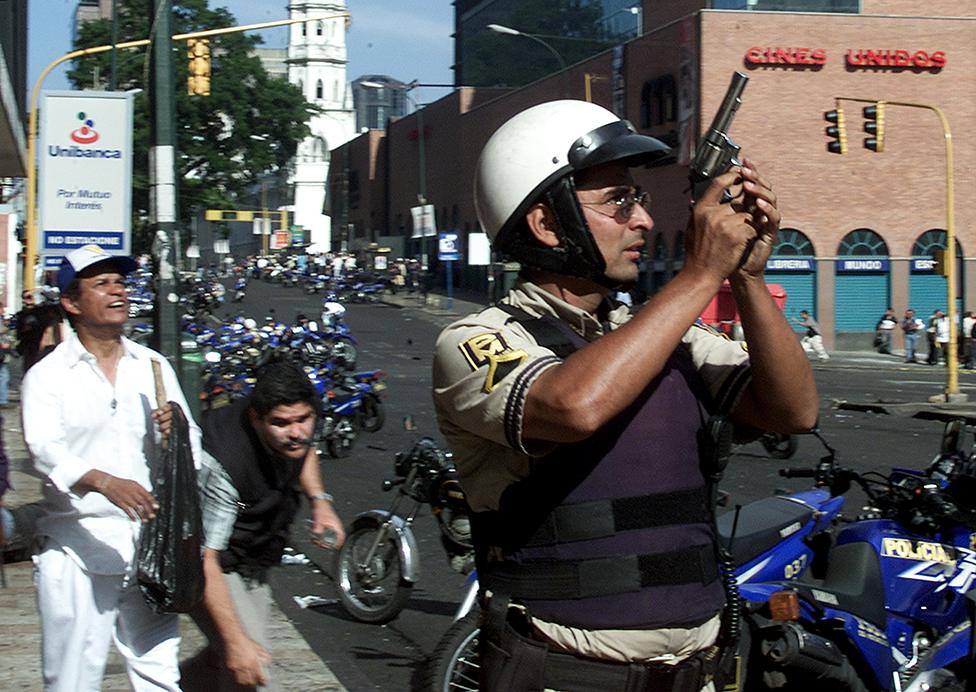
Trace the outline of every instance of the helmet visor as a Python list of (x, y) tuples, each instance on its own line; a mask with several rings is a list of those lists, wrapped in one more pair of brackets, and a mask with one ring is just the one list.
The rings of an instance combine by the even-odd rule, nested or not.
[(607, 163), (620, 161), (629, 166), (645, 166), (660, 165), (670, 160), (671, 148), (654, 138), (637, 133), (631, 124), (625, 120), (618, 120), (597, 128), (584, 135), (574, 142), (568, 153), (568, 160), (573, 169), (577, 171)]

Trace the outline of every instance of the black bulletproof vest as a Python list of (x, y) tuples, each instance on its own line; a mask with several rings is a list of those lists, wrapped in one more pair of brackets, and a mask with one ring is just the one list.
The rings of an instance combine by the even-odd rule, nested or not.
[[(662, 371), (628, 408), (586, 441), (563, 445), (535, 463), (528, 477), (508, 487), (501, 496), (499, 511), (476, 512), (472, 520), (480, 578), (485, 588), (525, 604), (534, 617), (586, 629), (649, 628), (700, 624), (721, 611), (724, 600), (711, 513), (707, 500), (705, 481), (699, 467), (698, 432), (702, 425), (701, 403), (709, 398), (688, 353), (679, 347), (669, 358)], [(499, 305), (545, 346), (564, 358), (587, 343), (566, 325), (550, 316), (534, 318), (514, 307)]]
[(304, 462), (271, 458), (266, 452), (248, 420), (247, 411), (249, 399), (242, 399), (226, 407), (206, 412), (202, 417), (203, 447), (222, 464), (238, 493), (240, 508), (227, 549), (220, 553), (220, 562), (224, 571), (233, 571), (247, 577), (260, 577), (270, 567), (280, 562), (289, 534), (289, 527), (295, 516), (300, 502), (299, 476)]

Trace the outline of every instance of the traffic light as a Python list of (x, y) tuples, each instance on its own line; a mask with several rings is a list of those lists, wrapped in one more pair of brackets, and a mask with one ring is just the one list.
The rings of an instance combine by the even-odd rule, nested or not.
[(846, 132), (843, 109), (839, 108), (824, 113), (824, 119), (828, 122), (832, 124), (825, 128), (825, 132), (832, 140), (827, 143), (827, 150), (832, 153), (845, 154), (847, 150)]
[(209, 39), (187, 39), (187, 55), (189, 60), (188, 69), (188, 94), (192, 96), (210, 96), (210, 81), (211, 73)]
[(943, 276), (947, 276), (947, 270), (946, 259), (947, 253), (946, 249), (936, 249), (932, 251), (932, 257), (934, 261), (933, 270), (934, 274), (939, 274)]
[(883, 152), (884, 148), (884, 135), (885, 101), (878, 101), (875, 105), (869, 106), (863, 108), (863, 115), (865, 119), (863, 127), (865, 132), (872, 136), (864, 138), (864, 144), (865, 148), (878, 152)]

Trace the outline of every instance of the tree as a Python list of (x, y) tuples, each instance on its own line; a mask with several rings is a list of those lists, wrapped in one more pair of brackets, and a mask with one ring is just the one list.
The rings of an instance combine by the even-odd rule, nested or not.
[[(603, 13), (602, 3), (597, 0), (520, 0), (497, 5), (497, 11), (479, 16), (479, 22), (500, 24), (523, 32), (544, 36), (544, 41), (552, 46), (569, 66), (607, 49), (620, 42), (620, 37), (608, 34), (606, 25), (601, 20)], [(484, 29), (467, 38), (463, 60), (463, 77), (465, 85), (480, 86), (521, 86), (558, 71), (560, 67), (546, 48), (529, 39), (499, 34)]]
[[(235, 33), (210, 38), (211, 64), (211, 96), (189, 96), (186, 91), (188, 67), (186, 42), (174, 42), (176, 100), (177, 174), (181, 220), (186, 224), (196, 208), (235, 208), (259, 180), (276, 175), (284, 176), (300, 142), (311, 133), (306, 122), (320, 109), (305, 100), (299, 89), (285, 80), (271, 77), (250, 51), (262, 42), (261, 37)], [(117, 50), (117, 89), (143, 89), (134, 99), (133, 217), (133, 249), (139, 251), (147, 250), (149, 199), (148, 155), (150, 143), (149, 115), (153, 109), (146, 92), (151, 66), (146, 49)], [(225, 8), (209, 9), (207, 0), (174, 0), (174, 33), (181, 33), (232, 26), (238, 22)], [(117, 0), (118, 42), (150, 37), (149, 1), (145, 0)], [(79, 89), (107, 89), (112, 54), (108, 52), (75, 60), (67, 78)], [(77, 33), (75, 49), (111, 43), (111, 20), (103, 19), (83, 23)]]

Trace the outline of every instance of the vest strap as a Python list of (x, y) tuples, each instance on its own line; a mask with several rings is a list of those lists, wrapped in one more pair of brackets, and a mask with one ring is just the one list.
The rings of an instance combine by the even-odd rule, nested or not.
[(534, 316), (519, 308), (498, 302), (495, 306), (512, 316), (509, 321), (518, 322), (531, 334), (539, 346), (549, 349), (558, 357), (564, 359), (579, 349), (556, 321)]
[(706, 491), (703, 487), (688, 490), (615, 499), (592, 501), (559, 506), (547, 517), (525, 545), (533, 547), (608, 537), (618, 532), (680, 524), (710, 523), (712, 514), (708, 511)]
[(690, 547), (664, 553), (622, 556), (573, 561), (535, 560), (521, 564), (509, 562), (488, 565), (478, 573), (486, 589), (507, 593), (517, 599), (568, 600), (634, 592), (647, 587), (694, 583), (709, 584), (718, 578), (714, 547), (709, 544)]

